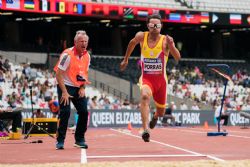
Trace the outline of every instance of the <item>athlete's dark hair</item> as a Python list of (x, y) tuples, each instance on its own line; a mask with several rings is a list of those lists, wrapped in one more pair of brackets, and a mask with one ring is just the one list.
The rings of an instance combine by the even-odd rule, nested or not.
[(147, 19), (147, 23), (149, 23), (151, 19), (159, 19), (161, 22), (161, 16), (158, 14), (151, 14), (153, 15), (149, 15)]

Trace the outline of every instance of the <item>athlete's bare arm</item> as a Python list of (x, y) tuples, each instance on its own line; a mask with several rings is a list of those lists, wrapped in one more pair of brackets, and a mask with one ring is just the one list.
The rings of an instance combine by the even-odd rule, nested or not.
[(141, 32), (141, 31), (137, 33), (133, 39), (131, 39), (127, 47), (127, 49), (123, 60), (120, 65), (120, 70), (123, 71), (125, 70), (128, 64), (128, 60), (136, 45), (143, 41), (144, 36), (144, 32)]
[(169, 51), (174, 58), (175, 60), (176, 61), (178, 62), (179, 61), (181, 57), (180, 53), (176, 47), (175, 48), (175, 44), (174, 41), (172, 37), (168, 35), (166, 35), (166, 39), (165, 37), (163, 44), (163, 47), (167, 47), (163, 50), (165, 50), (167, 55), (169, 54)]

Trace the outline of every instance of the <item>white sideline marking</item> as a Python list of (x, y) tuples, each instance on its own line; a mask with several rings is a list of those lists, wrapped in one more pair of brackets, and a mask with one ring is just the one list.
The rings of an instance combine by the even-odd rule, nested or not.
[[(249, 134), (249, 131), (244, 131), (246, 132), (234, 130), (229, 130), (229, 132), (232, 132), (245, 134)], [(217, 128), (210, 128), (207, 130), (212, 130), (216, 131), (219, 129)], [(204, 128), (194, 128), (200, 130), (204, 130)], [(194, 129), (192, 128), (186, 127), (186, 129)], [(222, 129), (222, 128), (221, 127), (221, 129)]]
[(175, 155), (119, 155), (103, 156), (87, 156), (87, 158), (91, 159), (106, 158), (154, 158), (169, 157), (206, 157), (206, 155), (198, 155), (182, 154), (177, 154)]
[(243, 138), (250, 139), (250, 137), (246, 136), (234, 135), (229, 134), (228, 136), (240, 138)]
[[(192, 129), (188, 130), (190, 129), (178, 129), (178, 131), (186, 132), (197, 133), (207, 134), (207, 132), (203, 131), (204, 132), (200, 131), (190, 130)], [(233, 137), (240, 138), (250, 139), (250, 137), (249, 136), (245, 136), (237, 135), (228, 134), (227, 136)], [(176, 129), (171, 129), (169, 128), (164, 130), (168, 130), (177, 131)], [(227, 132), (229, 133), (232, 131)], [(198, 127), (197, 129), (199, 130)]]
[(83, 164), (87, 163), (87, 160), (86, 149), (81, 149), (81, 164)]
[[(225, 160), (212, 156), (208, 155), (206, 155), (199, 153), (189, 150), (179, 147), (168, 144), (154, 140), (151, 139), (150, 142), (152, 142), (162, 145), (169, 147), (174, 148), (178, 150), (183, 150), (181, 151), (187, 152), (193, 154), (197, 156), (204, 156), (214, 160), (220, 161), (224, 162)], [(135, 135), (128, 133), (116, 130), (111, 128), (111, 130), (117, 132), (128, 135), (129, 136), (130, 136), (134, 137), (142, 139), (141, 138), (141, 136)]]

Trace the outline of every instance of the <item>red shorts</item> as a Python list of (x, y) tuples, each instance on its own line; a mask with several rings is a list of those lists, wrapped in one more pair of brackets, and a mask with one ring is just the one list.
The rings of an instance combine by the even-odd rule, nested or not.
[(165, 78), (147, 78), (142, 78), (142, 86), (147, 85), (151, 90), (153, 98), (157, 107), (161, 108), (165, 108), (166, 107), (167, 93), (167, 82)]

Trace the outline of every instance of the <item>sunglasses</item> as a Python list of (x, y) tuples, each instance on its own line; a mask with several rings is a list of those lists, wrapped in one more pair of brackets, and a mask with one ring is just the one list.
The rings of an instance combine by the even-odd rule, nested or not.
[(150, 24), (148, 24), (149, 28), (155, 28), (159, 29), (163, 26), (159, 23), (159, 24), (148, 23)]

